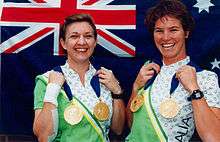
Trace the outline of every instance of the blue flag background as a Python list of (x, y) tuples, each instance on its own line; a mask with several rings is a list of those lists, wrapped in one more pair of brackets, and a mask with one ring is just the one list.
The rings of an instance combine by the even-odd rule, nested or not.
[[(27, 29), (29, 26), (14, 26), (10, 25), (10, 19), (8, 25), (1, 24), (5, 22), (2, 14), (1, 14), (0, 31), (1, 69), (0, 112), (0, 133), (9, 134), (32, 134), (32, 126), (34, 114), (33, 105), (33, 91), (35, 83), (35, 79), (36, 75), (40, 74), (58, 65), (64, 64), (66, 59), (65, 56), (55, 56), (53, 51), (54, 49), (54, 33), (49, 34), (33, 44), (17, 53), (6, 53), (3, 49), (3, 43), (15, 35)], [(101, 65), (112, 70), (120, 82), (125, 91), (125, 95), (124, 99), (126, 103), (129, 98), (132, 84), (140, 68), (145, 61), (152, 58), (158, 58), (159, 54), (155, 47), (151, 38), (144, 24), (144, 18), (146, 10), (155, 4), (156, 0), (148, 0), (136, 1), (128, 0), (124, 1), (118, 0), (112, 0), (108, 5), (136, 5), (136, 29), (111, 29), (109, 31), (134, 46), (136, 51), (135, 57), (120, 57), (107, 50), (98, 44), (91, 61), (96, 65)], [(196, 21), (196, 26), (191, 38), (187, 42), (187, 51), (193, 61), (203, 68), (214, 71), (220, 76), (220, 0), (183, 0), (194, 17)], [(31, 3), (27, 0), (5, 0), (1, 5), (0, 1), (0, 10), (4, 11), (3, 4), (11, 2), (18, 3)], [(118, 20), (116, 16), (114, 20)]]

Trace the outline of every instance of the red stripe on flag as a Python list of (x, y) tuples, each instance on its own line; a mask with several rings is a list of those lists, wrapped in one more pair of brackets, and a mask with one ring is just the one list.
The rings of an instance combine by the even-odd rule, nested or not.
[(34, 0), (35, 2), (40, 3), (46, 3), (46, 1), (42, 0)]
[(89, 0), (86, 2), (82, 4), (84, 5), (91, 5), (99, 1), (100, 0)]
[[(76, 9), (77, 5), (77, 0), (61, 0), (61, 5), (60, 9), (64, 9), (62, 10), (65, 11), (65, 12), (69, 10)], [(71, 16), (73, 14), (72, 12)]]
[(26, 45), (31, 42), (34, 42), (32, 41), (40, 37), (54, 29), (55, 28), (45, 28), (43, 29), (29, 37), (20, 42), (19, 42), (3, 52), (6, 53), (12, 53), (18, 49)]
[(135, 51), (131, 49), (122, 43), (108, 35), (102, 31), (98, 29), (97, 31), (100, 36), (104, 37), (104, 38), (112, 43), (121, 49), (125, 51), (130, 54), (130, 55), (135, 56)]
[[(8, 8), (3, 8), (2, 14), (1, 21), (7, 21), (14, 22), (12, 21), (19, 22), (36, 22), (45, 23), (43, 22), (50, 23), (62, 23), (63, 19), (67, 16), (71, 15), (74, 13), (89, 13), (94, 19), (96, 24), (105, 25), (135, 25), (136, 23), (136, 11), (134, 10), (80, 10), (72, 9), (67, 10), (59, 8), (20, 8), (6, 7)], [(120, 19), (121, 20), (116, 20), (116, 19)]]

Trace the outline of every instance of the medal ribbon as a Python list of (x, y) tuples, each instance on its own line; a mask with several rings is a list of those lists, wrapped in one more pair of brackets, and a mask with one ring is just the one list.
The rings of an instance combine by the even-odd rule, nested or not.
[[(175, 91), (179, 84), (179, 80), (176, 78), (176, 74), (174, 74), (174, 77), (173, 75), (171, 83), (170, 94), (171, 94)], [(191, 61), (186, 65), (188, 65), (193, 66), (196, 70), (196, 72), (200, 72), (204, 70), (202, 69)]]
[(94, 75), (96, 76), (93, 76), (90, 82), (90, 83), (98, 98), (100, 97), (100, 84), (99, 80), (98, 75)]
[[(90, 83), (98, 98), (100, 97), (100, 84), (99, 80), (98, 75), (94, 75), (96, 76), (93, 76), (90, 82)], [(67, 91), (67, 95), (70, 101), (72, 100), (73, 95), (69, 86), (66, 81), (65, 81), (63, 85), (65, 91)], [(53, 68), (53, 70), (59, 72), (63, 74), (62, 70), (60, 66), (56, 66), (58, 67)]]
[[(152, 69), (154, 72), (154, 74), (152, 78), (145, 84), (144, 89), (145, 90), (151, 85), (152, 85), (157, 75), (156, 70)], [(158, 60), (153, 60), (149, 62), (153, 62), (157, 64), (161, 67), (162, 66), (162, 62)]]
[[(174, 74), (172, 78), (171, 84), (170, 93), (171, 94), (175, 91), (179, 84), (179, 80), (176, 78), (176, 74)], [(153, 77), (145, 84), (144, 89), (145, 90), (151, 85), (152, 85), (157, 75), (155, 70), (153, 68), (154, 73)], [(191, 61), (188, 63), (186, 64), (194, 67), (195, 67), (196, 71), (196, 72), (200, 72), (204, 70), (202, 69), (194, 63)], [(152, 61), (154, 62), (161, 66), (162, 64), (163, 63), (156, 61)]]

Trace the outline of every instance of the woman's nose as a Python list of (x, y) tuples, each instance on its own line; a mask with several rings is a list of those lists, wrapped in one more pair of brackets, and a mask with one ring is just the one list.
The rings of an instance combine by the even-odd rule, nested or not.
[(170, 39), (170, 37), (171, 37), (169, 32), (168, 31), (164, 31), (163, 36), (162, 34), (162, 39), (166, 41)]
[(83, 35), (80, 35), (80, 37), (77, 43), (81, 45), (87, 44), (86, 43), (86, 41)]

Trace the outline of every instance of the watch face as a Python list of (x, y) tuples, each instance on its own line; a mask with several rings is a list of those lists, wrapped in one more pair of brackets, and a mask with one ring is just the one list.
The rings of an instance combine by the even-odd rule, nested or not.
[(201, 97), (201, 93), (199, 92), (195, 94), (195, 98), (197, 98)]
[(192, 99), (201, 99), (204, 95), (202, 94), (204, 93), (199, 90), (195, 90), (197, 91), (193, 91), (192, 95)]

